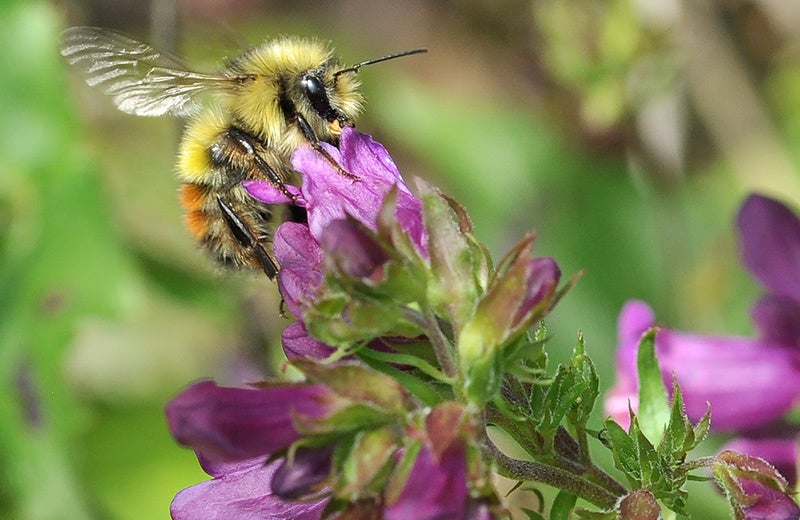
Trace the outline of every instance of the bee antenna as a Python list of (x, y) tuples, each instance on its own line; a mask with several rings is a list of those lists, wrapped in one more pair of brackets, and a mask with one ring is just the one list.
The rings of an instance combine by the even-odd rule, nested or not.
[(426, 53), (429, 51), (424, 48), (403, 51), (364, 61), (350, 67), (336, 71), (333, 76), (335, 81), (340, 74), (349, 73), (357, 73), (361, 67), (398, 58), (416, 54)]

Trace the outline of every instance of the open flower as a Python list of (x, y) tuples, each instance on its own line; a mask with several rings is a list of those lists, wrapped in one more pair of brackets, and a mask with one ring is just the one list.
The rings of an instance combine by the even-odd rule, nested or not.
[(216, 519), (319, 518), (324, 502), (319, 500), (302, 503), (291, 503), (272, 485), (275, 479), (285, 483), (281, 462), (265, 464), (269, 455), (284, 450), (301, 437), (296, 424), (298, 420), (307, 423), (326, 418), (338, 409), (336, 396), (323, 385), (291, 384), (249, 388), (220, 387), (208, 380), (191, 385), (167, 405), (166, 414), (171, 433), (179, 442), (194, 449), (203, 468), (214, 479), (189, 487), (175, 496), (171, 508), (172, 517), (176, 520)]
[[(673, 373), (682, 387), (688, 416), (697, 421), (705, 412), (707, 402), (711, 404), (711, 427), (716, 430), (745, 432), (746, 436), (735, 440), (729, 445), (741, 452), (770, 461), (791, 481), (796, 480), (797, 441), (791, 437), (769, 438), (769, 426), (793, 408), (800, 396), (800, 220), (782, 203), (760, 195), (752, 195), (744, 201), (737, 217), (742, 262), (768, 292), (752, 306), (751, 316), (759, 331), (759, 338), (690, 334), (662, 328), (656, 335), (656, 353), (665, 383), (670, 389)], [(617, 381), (605, 401), (606, 410), (619, 424), (628, 425), (628, 407), (637, 408), (638, 382), (636, 372), (636, 354), (642, 333), (655, 325), (654, 313), (645, 303), (633, 301), (625, 305), (619, 317), (619, 349), (617, 355)], [(753, 429), (759, 431), (757, 438), (752, 436)]]
[[(793, 347), (737, 336), (711, 336), (690, 334), (663, 328), (656, 335), (656, 354), (665, 384), (671, 389), (673, 373), (677, 379), (684, 396), (687, 415), (695, 422), (706, 412), (708, 402), (712, 408), (712, 428), (719, 431), (753, 429), (777, 419), (790, 410), (795, 400), (800, 394), (800, 353)], [(656, 324), (653, 310), (643, 302), (631, 301), (625, 305), (620, 315), (618, 327), (619, 345), (617, 353), (617, 382), (606, 401), (606, 410), (616, 421), (624, 426), (628, 424), (628, 401), (635, 409), (638, 389), (636, 358), (640, 339), (645, 332)]]
[(290, 201), (269, 182), (249, 181), (243, 184), (252, 196), (267, 203), (294, 202), (306, 208), (307, 223), (286, 222), (276, 232), (274, 243), (275, 256), (280, 266), (278, 277), (279, 288), (289, 310), (300, 319), (318, 294), (323, 281), (324, 258), (328, 258), (345, 275), (358, 278), (380, 277), (380, 268), (392, 258), (378, 243), (359, 228), (376, 232), (379, 226), (380, 214), (388, 195), (394, 193), (394, 219), (421, 256), (427, 257), (427, 232), (423, 223), (421, 201), (412, 194), (386, 149), (367, 135), (348, 127), (343, 130), (339, 150), (325, 143), (320, 143), (335, 161), (352, 176), (345, 175), (328, 160), (310, 146), (299, 147), (292, 156), (293, 167), (302, 174), (302, 185), (295, 201)]

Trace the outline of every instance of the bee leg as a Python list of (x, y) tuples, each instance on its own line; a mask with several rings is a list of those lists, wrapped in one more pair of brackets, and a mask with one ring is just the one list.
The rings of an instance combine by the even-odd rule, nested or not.
[(218, 196), (217, 202), (226, 223), (234, 236), (241, 246), (250, 250), (268, 278), (274, 279), (278, 271), (278, 267), (275, 261), (263, 247), (256, 237), (239, 217), (231, 207)]
[(359, 180), (359, 177), (343, 169), (328, 152), (324, 147), (322, 147), (319, 140), (311, 127), (302, 115), (297, 114), (296, 119), (298, 126), (303, 134), (315, 150), (326, 158), (327, 161), (336, 169), (338, 173), (345, 177), (355, 180)]
[[(274, 185), (294, 204), (297, 200), (296, 195), (289, 192), (282, 178), (264, 159), (258, 152), (258, 145), (255, 137), (240, 129), (232, 126), (223, 134), (222, 141), (218, 142), (211, 150), (213, 160), (219, 165), (231, 166), (234, 161), (235, 156), (240, 155), (246, 157), (251, 167), (256, 169), (264, 178)], [(241, 175), (230, 177), (228, 189), (248, 178), (254, 177), (240, 168)]]

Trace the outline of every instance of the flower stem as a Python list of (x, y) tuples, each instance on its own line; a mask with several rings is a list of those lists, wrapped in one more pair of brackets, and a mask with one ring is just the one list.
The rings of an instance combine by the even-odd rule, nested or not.
[(457, 374), (457, 369), (453, 355), (453, 350), (450, 342), (440, 327), (436, 316), (428, 306), (424, 306), (423, 310), (426, 321), (426, 329), (438, 362), (444, 373), (450, 378), (456, 379)]
[(504, 454), (490, 439), (486, 438), (485, 442), (490, 454), (499, 466), (498, 473), (510, 478), (526, 481), (537, 481), (561, 490), (567, 491), (603, 509), (612, 509), (617, 501), (618, 496), (599, 486), (573, 474), (565, 470), (537, 462), (531, 461), (524, 461), (511, 458)]

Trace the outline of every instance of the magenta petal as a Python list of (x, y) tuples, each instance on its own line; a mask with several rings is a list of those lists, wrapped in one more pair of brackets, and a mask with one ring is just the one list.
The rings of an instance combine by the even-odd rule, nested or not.
[[(800, 394), (800, 353), (794, 348), (779, 344), (733, 336), (710, 336), (689, 334), (663, 329), (656, 335), (656, 354), (665, 384), (671, 390), (673, 373), (677, 378), (683, 393), (687, 415), (695, 422), (702, 417), (709, 401), (712, 407), (711, 427), (715, 430), (752, 429), (779, 418), (789, 410)], [(638, 378), (636, 372), (636, 358), (641, 335), (654, 324), (652, 311), (645, 303), (633, 301), (625, 305), (619, 319), (619, 346), (617, 354), (617, 382), (607, 400), (606, 409), (621, 425), (626, 423), (624, 406), (638, 391)]]
[(789, 345), (800, 346), (800, 302), (777, 296), (765, 296), (756, 302), (751, 309), (751, 318), (758, 328), (763, 340)]
[(312, 300), (323, 280), (322, 267), (322, 251), (315, 239), (311, 235), (308, 227), (302, 224), (291, 222), (286, 222), (279, 227), (274, 238), (274, 250), (276, 258), (281, 267), (278, 274), (278, 283), (281, 294), (291, 313), (301, 318), (307, 304)]
[(325, 147), (334, 159), (341, 160), (342, 167), (358, 179), (354, 179), (341, 174), (320, 154), (310, 147), (299, 147), (292, 156), (293, 167), (304, 174), (302, 191), (307, 203), (309, 227), (313, 236), (319, 240), (323, 230), (331, 221), (351, 216), (369, 228), (375, 231), (377, 215), (387, 194), (396, 186), (398, 191), (396, 217), (423, 255), (427, 255), (427, 234), (424, 228), (420, 201), (412, 195), (386, 150), (368, 136), (348, 127), (344, 129), (340, 143), (341, 157), (338, 150), (329, 146)]
[(252, 466), (263, 466), (267, 458), (266, 455), (260, 455), (251, 459), (238, 460), (234, 461), (226, 461), (208, 457), (203, 452), (197, 451), (196, 456), (201, 467), (207, 474), (213, 477), (220, 477), (232, 473), (240, 472), (246, 470)]
[(676, 375), (684, 395), (686, 411), (691, 419), (698, 420), (705, 413), (707, 401), (712, 405), (712, 428), (718, 431), (755, 428), (779, 418), (791, 409), (794, 401), (800, 394), (800, 364), (796, 349), (735, 336), (708, 336), (685, 334), (663, 329), (656, 338), (656, 352), (665, 382), (670, 381), (672, 372)]
[(604, 400), (604, 413), (627, 431), (630, 426), (630, 409), (637, 411), (639, 399), (637, 383), (628, 378), (620, 381), (618, 375), (618, 381), (608, 392)]
[(228, 461), (240, 461), (275, 452), (285, 448), (300, 437), (294, 427), (292, 414), (301, 414), (316, 417), (324, 416), (328, 410), (326, 399), (329, 395), (326, 388), (318, 385), (290, 385), (266, 387), (257, 389), (220, 387), (211, 381), (203, 381), (188, 388), (167, 404), (166, 413), (171, 433), (177, 441), (196, 450), (209, 460)]
[(655, 315), (653, 311), (646, 303), (636, 300), (632, 300), (625, 303), (618, 319), (618, 348), (616, 356), (616, 365), (618, 378), (623, 378), (628, 381), (634, 386), (634, 392), (638, 387), (638, 381), (636, 360), (639, 344), (645, 332), (655, 325)]
[(655, 316), (653, 311), (646, 303), (636, 300), (632, 300), (625, 303), (618, 318), (618, 346), (616, 356), (616, 382), (606, 395), (604, 402), (604, 412), (627, 431), (630, 425), (630, 409), (638, 411), (638, 378), (636, 364), (636, 358), (640, 341), (643, 334), (655, 324)]
[(288, 184), (284, 185), (287, 192), (295, 197), (294, 200), (288, 197), (279, 187), (272, 183), (264, 181), (243, 181), (242, 185), (249, 194), (262, 202), (269, 204), (277, 204), (298, 203), (302, 206), (304, 202), (302, 198), (300, 190), (295, 186)]
[(388, 253), (383, 248), (367, 230), (352, 219), (339, 219), (331, 221), (324, 230), (320, 239), (320, 244), (327, 257), (341, 274), (354, 279), (366, 279), (380, 277), (383, 265), (390, 260)]
[(334, 353), (336, 349), (309, 336), (303, 323), (299, 321), (287, 326), (282, 333), (282, 344), (285, 354), (289, 360), (300, 358), (325, 359), (329, 357)]
[(743, 490), (749, 495), (759, 497), (757, 501), (752, 505), (748, 507), (743, 507), (745, 520), (798, 520), (800, 517), (800, 508), (796, 502), (789, 496), (773, 488), (754, 480), (742, 479), (740, 481)]
[(407, 187), (396, 165), (385, 147), (366, 134), (360, 133), (351, 127), (343, 130), (341, 138), (342, 164), (346, 170), (384, 183), (389, 186), (397, 184), (401, 191), (411, 194)]
[(426, 519), (463, 518), (467, 507), (468, 492), (467, 487), (467, 473), (465, 452), (462, 446), (454, 445), (443, 452), (437, 464), (428, 445), (423, 447), (417, 458), (406, 483), (397, 501), (386, 508), (384, 512), (384, 520), (403, 520), (411, 518), (422, 520)]
[(194, 485), (179, 492), (172, 501), (170, 512), (173, 520), (260, 520), (292, 518), (304, 520), (315, 520), (321, 518), (321, 512), (325, 505), (325, 501), (285, 503), (270, 492), (272, 478), (278, 463), (267, 465), (262, 463), (248, 465), (229, 472), (217, 478)]
[(788, 297), (800, 303), (800, 221), (790, 209), (776, 200), (759, 195), (752, 195), (746, 199), (739, 212), (737, 220), (740, 234), (740, 249), (743, 262), (750, 272), (773, 294)]

